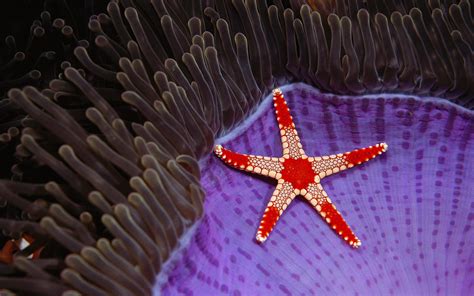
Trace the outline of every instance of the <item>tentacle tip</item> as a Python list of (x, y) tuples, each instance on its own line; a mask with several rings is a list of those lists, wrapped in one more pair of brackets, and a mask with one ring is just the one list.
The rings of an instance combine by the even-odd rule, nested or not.
[(388, 144), (384, 142), (382, 144), (381, 142), (382, 149), (383, 147), (382, 151), (385, 152), (388, 150)]

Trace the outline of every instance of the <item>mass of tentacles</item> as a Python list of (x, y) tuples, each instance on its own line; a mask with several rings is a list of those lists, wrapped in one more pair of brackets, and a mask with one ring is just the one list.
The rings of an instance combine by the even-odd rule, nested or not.
[[(37, 15), (26, 25), (11, 25), (1, 50), (0, 69), (0, 148), (1, 154), (0, 177), (0, 288), (24, 295), (150, 295), (157, 275), (179, 244), (179, 240), (203, 215), (204, 193), (201, 186), (198, 160), (211, 152), (216, 137), (226, 134), (244, 120), (277, 85), (298, 81), (310, 84), (325, 92), (349, 95), (388, 92), (440, 97), (468, 108), (473, 109), (472, 14), (473, 6), (469, 0), (451, 1), (386, 0), (380, 1), (277, 0), (188, 1), (140, 0), (85, 1), (78, 5), (64, 1), (44, 0)], [(281, 188), (282, 193), (311, 195), (315, 208), (357, 245), (357, 241), (318, 186), (309, 190), (287, 181), (294, 188)], [(251, 167), (282, 174), (281, 180), (295, 178), (288, 166), (264, 158)], [(359, 156), (344, 154), (335, 158), (314, 160), (313, 164), (331, 162), (320, 175), (359, 161)], [(259, 234), (264, 239), (281, 212), (268, 210)], [(26, 15), (27, 8), (22, 1), (10, 1), (13, 7)], [(280, 211), (288, 203), (275, 197), (273, 204)], [(299, 147), (290, 146), (288, 155), (300, 153)], [(385, 148), (379, 144), (368, 155)], [(289, 134), (286, 141), (295, 141), (296, 135)]]
[(337, 233), (352, 246), (356, 248), (360, 246), (361, 242), (354, 234), (332, 202), (323, 188), (320, 182), (325, 177), (358, 165), (381, 154), (387, 150), (388, 145), (383, 143), (341, 154), (317, 157), (309, 157), (305, 154), (288, 106), (280, 89), (274, 89), (273, 94), (273, 100), (283, 148), (283, 155), (279, 157), (266, 157), (235, 153), (224, 148), (220, 145), (215, 146), (214, 151), (224, 162), (233, 167), (276, 179), (278, 183), (274, 192), (264, 212), (256, 237), (257, 241), (264, 242), (267, 238), (278, 220), (294, 198), (299, 195), (303, 195), (332, 228)]

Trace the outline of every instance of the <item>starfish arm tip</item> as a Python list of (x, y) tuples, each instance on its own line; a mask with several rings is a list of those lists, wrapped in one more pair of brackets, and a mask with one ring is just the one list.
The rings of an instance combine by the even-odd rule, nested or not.
[(356, 249), (360, 247), (361, 245), (361, 241), (358, 239), (357, 238), (355, 242), (353, 241), (350, 242), (351, 246)]
[(256, 239), (257, 242), (261, 244), (262, 244), (266, 241), (266, 237), (263, 237), (259, 234), (257, 234)]
[(219, 144), (218, 144), (214, 146), (214, 151), (217, 155), (221, 155), (222, 153), (223, 146)]
[(385, 142), (381, 142), (383, 143), (378, 143), (380, 144), (376, 145), (382, 148), (382, 151), (380, 152), (386, 152), (388, 149), (388, 144)]

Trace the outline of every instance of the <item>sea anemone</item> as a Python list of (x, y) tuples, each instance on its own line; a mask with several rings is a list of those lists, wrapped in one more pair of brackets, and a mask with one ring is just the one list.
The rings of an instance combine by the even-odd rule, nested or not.
[[(45, 68), (57, 70), (31, 87), (32, 80), (19, 80), (0, 103), (3, 155), (10, 170), (1, 169), (0, 200), (4, 207), (0, 224), (5, 235), (17, 240), (26, 234), (34, 238), (30, 245), (16, 252), (11, 264), (0, 264), (0, 287), (22, 294), (67, 295), (196, 294), (314, 294), (320, 292), (337, 294), (377, 292), (382, 293), (472, 293), (472, 239), (469, 235), (474, 213), (474, 201), (467, 194), (474, 189), (468, 181), (474, 172), (471, 162), (473, 123), (472, 15), (470, 1), (307, 1), (203, 1), (124, 0), (108, 2), (105, 14), (94, 9), (88, 21), (89, 34), (79, 25), (87, 41), (78, 40), (62, 23), (61, 34), (73, 40), (63, 59)], [(298, 204), (282, 223), (284, 227), (262, 247), (250, 240), (272, 186), (258, 180), (250, 181), (242, 174), (225, 170), (209, 155), (215, 140), (256, 153), (278, 155), (278, 140), (266, 97), (275, 86), (284, 85), (310, 152), (330, 153), (368, 144), (371, 139), (390, 142), (391, 152), (379, 163), (334, 178), (328, 183), (331, 195), (368, 246), (356, 252), (339, 243), (323, 225), (320, 230), (312, 212)], [(49, 18), (51, 13), (44, 12), (33, 33)], [(61, 44), (61, 38), (56, 35), (51, 41)]]

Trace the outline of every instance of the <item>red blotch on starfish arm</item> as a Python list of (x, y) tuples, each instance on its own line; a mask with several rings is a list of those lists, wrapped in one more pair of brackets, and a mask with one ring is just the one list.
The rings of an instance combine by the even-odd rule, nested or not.
[(358, 149), (351, 152), (346, 153), (345, 156), (346, 161), (351, 164), (356, 165), (369, 160), (386, 151), (387, 147), (387, 144), (383, 143), (381, 143), (374, 146), (372, 146), (365, 148)]
[(269, 206), (264, 214), (264, 216), (260, 224), (259, 230), (258, 230), (256, 239), (260, 242), (261, 242), (265, 241), (269, 234), (272, 230), (278, 219), (280, 215), (279, 211), (276, 207), (272, 206)]
[(361, 244), (359, 239), (355, 235), (350, 228), (339, 212), (335, 208), (332, 203), (326, 201), (320, 204), (321, 208), (320, 212), (324, 219), (325, 218), (327, 223), (330, 224), (334, 231), (337, 233), (346, 241), (352, 246), (357, 248)]
[(306, 159), (298, 158), (300, 159), (295, 159), (289, 158), (291, 159), (285, 159), (284, 164), (283, 162), (284, 169), (281, 171), (282, 177), (285, 181), (292, 184), (293, 188), (298, 189), (302, 189), (306, 188), (309, 184), (313, 182), (316, 175), (312, 168), (311, 162)]

